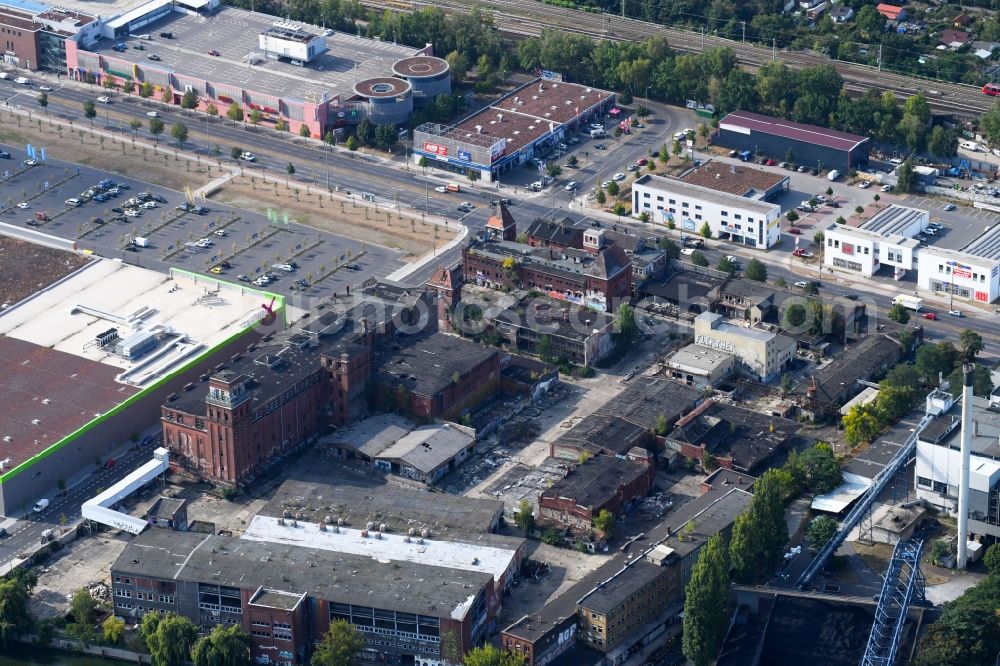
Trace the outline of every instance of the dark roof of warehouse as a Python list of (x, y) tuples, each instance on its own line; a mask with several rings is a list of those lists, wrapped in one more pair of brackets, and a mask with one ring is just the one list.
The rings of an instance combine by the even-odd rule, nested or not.
[(653, 429), (659, 416), (664, 416), (670, 425), (704, 398), (703, 392), (678, 382), (662, 379), (643, 377), (635, 377), (626, 389), (617, 396), (597, 409), (595, 413), (611, 416), (617, 416), (648, 429)]
[(616, 455), (623, 455), (646, 438), (649, 429), (619, 417), (602, 414), (589, 414), (557, 440), (554, 444), (570, 443), (595, 453), (605, 452)]
[(526, 234), (529, 238), (536, 238), (549, 243), (557, 243), (564, 246), (581, 248), (584, 229), (576, 224), (571, 218), (566, 217), (561, 220), (547, 219), (538, 217), (528, 227)]
[(614, 456), (597, 455), (569, 472), (567, 476), (554, 482), (552, 486), (542, 493), (542, 497), (555, 498), (563, 498), (571, 500), (579, 506), (592, 509), (602, 506), (616, 495), (620, 487), (627, 485), (648, 472), (644, 466)]
[(456, 336), (439, 333), (401, 338), (399, 349), (384, 344), (376, 350), (373, 364), (376, 368), (376, 382), (393, 387), (402, 385), (409, 391), (418, 395), (433, 396), (451, 384), (455, 374), (462, 375), (475, 369), (485, 362), (498, 356), (497, 350)]
[(2, 457), (7, 459), (5, 469), (12, 469), (138, 393), (139, 388), (114, 381), (120, 368), (0, 334), (0, 391), (4, 398), (4, 408), (0, 416), (0, 437), (5, 438), (2, 443)]
[(726, 124), (787, 139), (821, 146), (837, 150), (848, 151), (869, 140), (865, 137), (813, 125), (798, 123), (751, 112), (737, 111), (727, 115), (720, 123), (720, 129), (726, 129)]
[[(820, 403), (833, 403), (838, 401), (842, 393), (841, 387), (856, 384), (858, 380), (866, 380), (885, 367), (895, 365), (901, 355), (901, 346), (899, 342), (885, 334), (876, 334), (865, 338), (853, 346), (845, 349), (841, 356), (819, 370), (813, 375), (818, 389), (816, 397)], [(812, 383), (807, 381), (800, 385), (799, 390), (804, 393)]]

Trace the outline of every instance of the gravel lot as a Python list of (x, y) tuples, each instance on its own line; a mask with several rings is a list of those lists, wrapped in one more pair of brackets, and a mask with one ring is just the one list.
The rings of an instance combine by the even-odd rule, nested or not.
[(6, 307), (17, 302), (85, 265), (89, 259), (66, 252), (33, 244), (0, 235), (0, 274), (3, 278), (0, 282), (0, 304)]

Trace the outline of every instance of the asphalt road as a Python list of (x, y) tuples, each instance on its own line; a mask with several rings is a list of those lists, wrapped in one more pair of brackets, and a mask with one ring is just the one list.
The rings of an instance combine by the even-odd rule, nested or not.
[(107, 461), (88, 475), (83, 476), (61, 496), (50, 498), (50, 505), (40, 513), (30, 512), (30, 506), (24, 509), (29, 512), (25, 518), (18, 520), (10, 518), (2, 522), (9, 535), (0, 540), (0, 562), (7, 562), (28, 548), (40, 543), (41, 535), (44, 530), (74, 524), (81, 518), (81, 508), (83, 503), (120, 480), (140, 466), (152, 459), (152, 453), (158, 444), (159, 439), (142, 447), (133, 446), (114, 459), (115, 463), (111, 468), (106, 467)]

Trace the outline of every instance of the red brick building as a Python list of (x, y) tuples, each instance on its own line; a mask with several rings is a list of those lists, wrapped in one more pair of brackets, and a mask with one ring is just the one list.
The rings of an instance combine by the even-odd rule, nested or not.
[(376, 404), (384, 410), (401, 412), (419, 420), (427, 421), (439, 418), (456, 421), (471, 408), (499, 391), (500, 373), (500, 351), (454, 336), (436, 333), (410, 341), (398, 349), (387, 347), (379, 349), (376, 354), (373, 380), (376, 388)]
[(536, 218), (528, 228), (526, 232), (527, 242), (531, 247), (546, 247), (554, 249), (564, 249), (568, 248), (583, 249), (583, 242), (584, 228), (577, 225), (572, 219), (567, 217), (562, 220), (554, 220), (542, 218)]
[(574, 248), (556, 249), (550, 248), (533, 248), (527, 245), (505, 241), (478, 240), (468, 244), (463, 251), (463, 272), (466, 281), (493, 288), (515, 288), (540, 290), (555, 298), (610, 312), (631, 295), (632, 266), (630, 260), (620, 247), (613, 245), (594, 253)]
[(541, 521), (566, 526), (576, 532), (589, 532), (592, 528), (593, 519), (604, 509), (617, 516), (635, 500), (647, 494), (652, 486), (654, 471), (651, 465), (641, 464), (617, 457), (599, 455), (586, 461), (542, 493), (539, 499)]

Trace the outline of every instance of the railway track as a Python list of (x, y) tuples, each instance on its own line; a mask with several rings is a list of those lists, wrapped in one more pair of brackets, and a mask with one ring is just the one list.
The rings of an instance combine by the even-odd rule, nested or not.
[(435, 7), (452, 12), (469, 12), (474, 6), (491, 13), (500, 31), (523, 36), (537, 36), (547, 27), (613, 41), (638, 41), (653, 36), (663, 36), (673, 49), (697, 54), (720, 46), (732, 49), (741, 64), (755, 67), (778, 59), (795, 68), (819, 65), (833, 65), (842, 76), (849, 89), (857, 91), (873, 88), (892, 92), (903, 99), (923, 91), (932, 109), (964, 117), (977, 117), (990, 108), (994, 100), (983, 95), (978, 87), (904, 75), (865, 65), (835, 60), (815, 52), (775, 50), (759, 44), (722, 38), (714, 35), (667, 27), (639, 20), (608, 14), (600, 14), (543, 4), (535, 0), (507, 0), (478, 3), (474, 0), (362, 0), (362, 4), (371, 8), (404, 12), (429, 7)]

